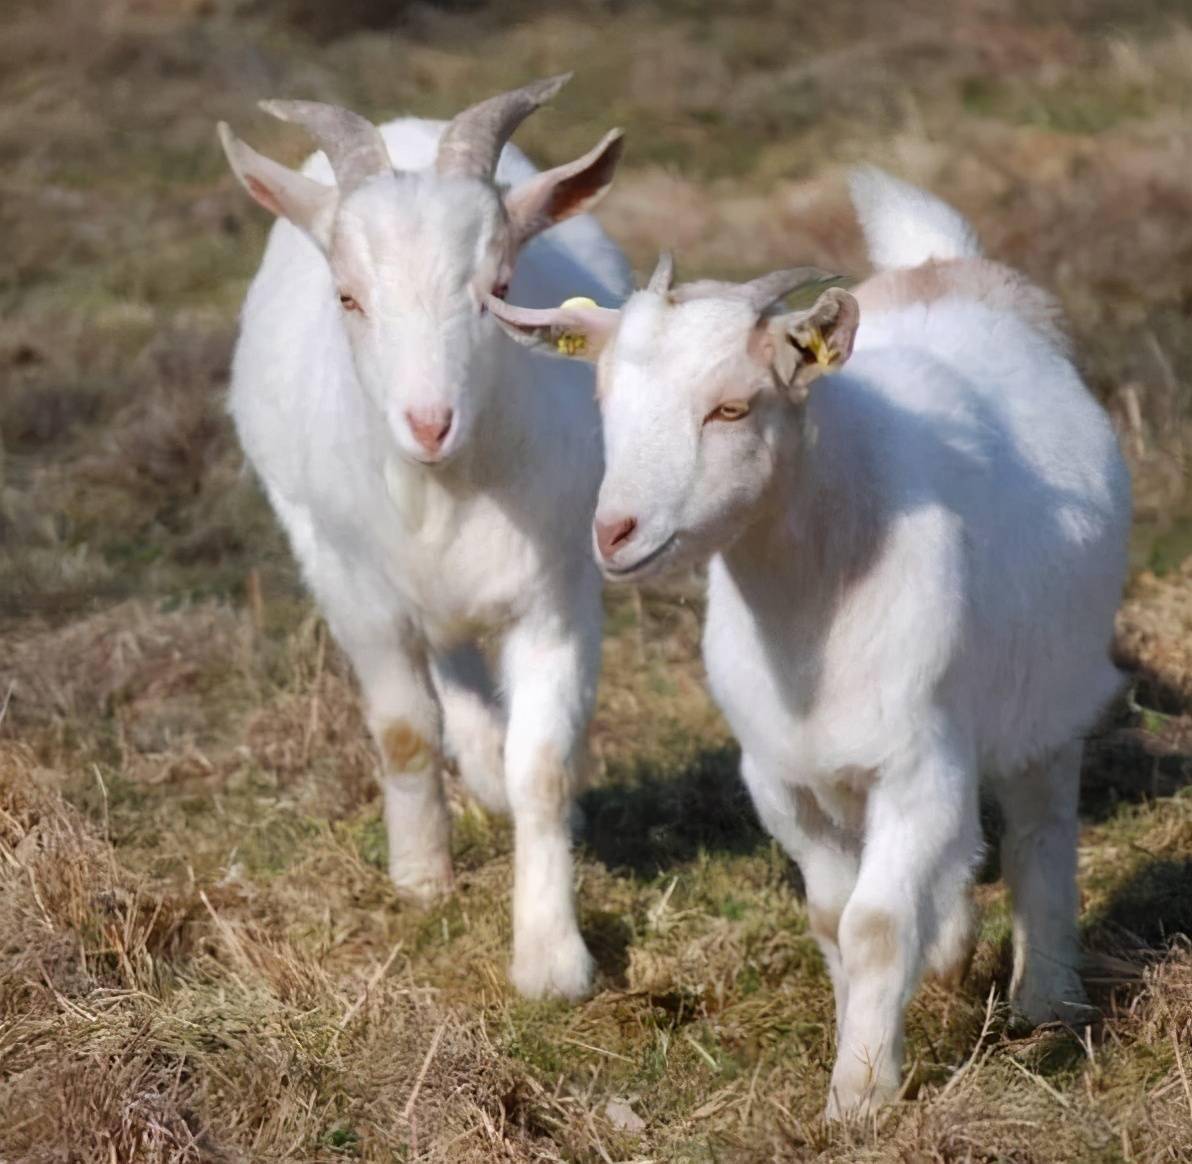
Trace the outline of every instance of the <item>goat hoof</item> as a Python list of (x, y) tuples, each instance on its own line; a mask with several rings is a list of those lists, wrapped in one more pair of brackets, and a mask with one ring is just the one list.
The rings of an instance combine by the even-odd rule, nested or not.
[(1030, 1005), (1030, 1009), (1024, 1009), (1020, 1003), (1013, 1003), (1008, 1030), (1011, 1035), (1025, 1035), (1041, 1026), (1057, 1023), (1067, 1027), (1079, 1028), (1091, 1025), (1101, 1019), (1101, 1011), (1091, 1004), (1073, 1001), (1059, 1001), (1049, 1000)]
[(1100, 1016), (1099, 1010), (1088, 1003), (1084, 988), (1078, 976), (1073, 972), (1064, 975), (1057, 980), (1034, 984), (1024, 983), (1011, 997), (1012, 1022), (1010, 1030), (1025, 1032), (1048, 1023), (1057, 1022), (1076, 1027), (1088, 1025)]
[(424, 867), (412, 868), (408, 865), (390, 865), (390, 878), (400, 899), (419, 908), (427, 908), (452, 893), (454, 886), (453, 872), (449, 861), (430, 868)]
[(520, 948), (515, 952), (510, 974), (511, 981), (520, 994), (531, 999), (561, 998), (570, 1001), (577, 1001), (591, 994), (594, 971), (594, 962), (579, 934), (575, 933), (561, 940), (518, 943)]
[(832, 1076), (825, 1116), (828, 1121), (866, 1121), (881, 1108), (895, 1099), (899, 1093), (899, 1080), (896, 1073), (887, 1066), (876, 1075), (872, 1069), (861, 1063), (838, 1062)]

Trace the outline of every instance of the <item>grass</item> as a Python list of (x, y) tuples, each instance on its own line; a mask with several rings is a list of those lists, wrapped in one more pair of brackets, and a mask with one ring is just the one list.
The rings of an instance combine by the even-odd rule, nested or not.
[[(604, 2), (419, 5), (300, 0), (16, 0), (0, 33), (0, 741), (0, 1161), (764, 1161), (1176, 1161), (1192, 1158), (1192, 548), (1187, 456), (1192, 446), (1192, 137), (1186, 120), (1192, 45), (1185, 7), (1160, 1), (915, 5), (899, 13), (857, 0), (809, 11), (793, 0)], [(755, 822), (735, 774), (736, 751), (701, 682), (699, 579), (609, 597), (604, 672), (577, 863), (582, 927), (599, 964), (598, 994), (578, 1007), (525, 1003), (507, 988), (511, 830), (452, 791), (457, 894), (425, 914), (399, 904), (388, 887), (373, 759), (349, 674), (300, 587), (278, 531), (240, 459), (221, 405), (237, 310), (268, 228), (226, 173), (211, 127), (224, 117), (283, 159), (301, 157), (302, 138), (252, 111), (256, 98), (277, 94), (345, 101), (379, 117), (404, 109), (438, 116), (508, 84), (573, 66), (580, 71), (555, 108), (530, 119), (519, 138), (544, 163), (571, 158), (617, 121), (630, 129), (629, 159), (601, 216), (642, 272), (667, 244), (689, 274), (741, 275), (800, 261), (860, 272), (862, 257), (840, 178), (851, 161), (872, 159), (934, 188), (970, 214), (992, 253), (1024, 268), (1064, 300), (1089, 382), (1115, 417), (1136, 480), (1135, 572), (1119, 615), (1116, 652), (1135, 684), (1088, 744), (1080, 857), (1088, 983), (1104, 1017), (1091, 1031), (1015, 1032), (1004, 1009), (1010, 924), (994, 861), (976, 890), (985, 915), (973, 970), (957, 993), (928, 983), (910, 1009), (908, 1096), (871, 1127), (830, 1129), (819, 1120), (833, 1050), (831, 990), (806, 925), (797, 873)]]

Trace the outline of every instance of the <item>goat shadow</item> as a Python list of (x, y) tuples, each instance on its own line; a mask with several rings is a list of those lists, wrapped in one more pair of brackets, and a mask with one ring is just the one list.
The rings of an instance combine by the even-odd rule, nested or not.
[[(604, 783), (587, 791), (580, 800), (583, 823), (578, 839), (589, 852), (607, 868), (647, 881), (688, 865), (702, 854), (746, 855), (769, 843), (768, 835), (761, 828), (738, 772), (740, 752), (734, 745), (702, 750), (678, 772), (645, 762), (613, 768)], [(588, 909), (581, 922), (590, 949), (603, 974), (616, 983), (625, 983), (633, 934), (630, 924), (619, 914)], [(660, 1005), (682, 1012), (682, 1000), (677, 996), (656, 999)], [(790, 864), (791, 874), (801, 888), (796, 867)]]
[[(661, 875), (698, 857), (701, 852), (746, 855), (769, 843), (769, 837), (760, 824), (739, 775), (739, 750), (734, 744), (702, 750), (676, 773), (647, 762), (614, 769), (607, 780), (586, 792), (581, 800), (584, 824), (580, 839), (592, 854), (608, 868), (647, 878)], [(1137, 670), (1131, 696), (1123, 695), (1108, 711), (1086, 740), (1079, 814), (1084, 823), (1103, 823), (1125, 805), (1171, 796), (1192, 784), (1192, 754), (1170, 747), (1143, 726), (1146, 716), (1164, 706), (1164, 715), (1178, 713), (1184, 706), (1178, 695), (1147, 670)], [(994, 805), (982, 803), (983, 832), (990, 858), (979, 880), (995, 880), (1000, 874), (995, 858), (1002, 827)]]
[(1142, 863), (1085, 922), (1085, 940), (1089, 948), (1097, 950), (1119, 949), (1148, 961), (1176, 940), (1188, 938), (1192, 933), (1192, 856), (1177, 857), (1165, 856), (1153, 858)]
[[(1175, 795), (1192, 784), (1192, 753), (1187, 740), (1171, 739), (1161, 726), (1170, 718), (1192, 711), (1192, 704), (1147, 668), (1134, 670), (1132, 688), (1109, 709), (1096, 730), (1087, 738), (1082, 776), (1080, 811), (1082, 820), (1098, 823), (1111, 819), (1122, 806)], [(1153, 720), (1159, 720), (1160, 731), (1153, 730)]]
[(701, 852), (745, 855), (768, 843), (738, 773), (740, 751), (734, 745), (701, 750), (688, 765), (673, 774), (647, 762), (612, 770), (607, 781), (585, 793), (581, 801), (585, 821), (581, 840), (606, 867), (642, 878), (652, 878), (694, 860)]

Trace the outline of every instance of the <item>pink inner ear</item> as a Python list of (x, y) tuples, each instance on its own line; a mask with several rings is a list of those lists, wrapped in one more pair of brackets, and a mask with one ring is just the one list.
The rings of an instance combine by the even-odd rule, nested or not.
[(594, 164), (557, 183), (551, 192), (547, 214), (551, 220), (558, 221), (583, 210), (591, 199), (612, 182), (620, 152), (617, 146), (605, 151)]
[(551, 192), (546, 214), (551, 221), (558, 221), (564, 219), (581, 210), (590, 198), (601, 189), (603, 184), (589, 180), (592, 175), (585, 173), (557, 184)]
[(246, 185), (252, 197), (262, 206), (276, 215), (284, 216), (283, 209), (271, 189), (253, 175), (247, 175), (245, 179)]

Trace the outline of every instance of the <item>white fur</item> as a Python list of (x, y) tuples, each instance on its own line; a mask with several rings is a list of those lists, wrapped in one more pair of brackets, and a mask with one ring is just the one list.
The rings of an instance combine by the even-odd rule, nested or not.
[(874, 167), (859, 167), (852, 174), (850, 184), (852, 197), (866, 240), (871, 261), (880, 269), (910, 268), (931, 260), (940, 261), (980, 257), (981, 248), (969, 224), (953, 208), (919, 188), (899, 180)]
[[(600, 587), (587, 536), (603, 460), (590, 369), (545, 361), (506, 342), (466, 285), (497, 213), (492, 189), (475, 180), (441, 180), (430, 170), (443, 124), (403, 118), (381, 128), (398, 170), (424, 172), (376, 178), (344, 199), (328, 260), (302, 230), (279, 220), (245, 303), (229, 403), (243, 445), (287, 531), (307, 582), (360, 680), (370, 726), (380, 741), (398, 723), (430, 743), (404, 770), (385, 759), (383, 785), (392, 877), (400, 890), (427, 899), (450, 885), (449, 831), (438, 754), (453, 754), (469, 787), (492, 808), (512, 808), (516, 829), (513, 982), (525, 994), (576, 997), (589, 990), (592, 963), (576, 927), (567, 819), (599, 666)], [(606, 303), (622, 298), (630, 282), (624, 258), (591, 218), (580, 215), (527, 244), (515, 269), (513, 295), (541, 305), (582, 293)], [(461, 417), (444, 463), (421, 464), (402, 417), (406, 409), (444, 404)], [(521, 182), (537, 172), (518, 150), (504, 149), (497, 181)], [(368, 323), (343, 310), (337, 299), (337, 279), (352, 279), (351, 294), (368, 299)], [(501, 700), (478, 645), (499, 651)], [(331, 169), (321, 153), (307, 162), (305, 173), (330, 184)]]
[[(829, 1104), (832, 1115), (864, 1111), (896, 1094), (900, 1080), (904, 1009), (924, 970), (962, 971), (970, 942), (969, 885), (979, 855), (978, 776), (988, 777), (1005, 810), (1004, 870), (1015, 897), (1013, 1002), (1032, 1021), (1079, 1015), (1084, 996), (1077, 970), (1075, 851), (1080, 739), (1120, 683), (1107, 653), (1125, 572), (1130, 500), (1127, 474), (1109, 423), (1050, 332), (1004, 307), (954, 295), (863, 316), (850, 363), (815, 382), (805, 404), (787, 399), (745, 347), (756, 322), (746, 307), (725, 297), (674, 304), (643, 291), (629, 299), (600, 363), (607, 469), (597, 519), (637, 518), (637, 532), (608, 559), (607, 572), (640, 577), (662, 565), (711, 558), (704, 651), (711, 690), (742, 744), (742, 773), (764, 824), (803, 868), (811, 922), (830, 969), (837, 1000), (839, 1045)], [(923, 193), (870, 170), (856, 185), (858, 205), (878, 263), (973, 256), (977, 244), (960, 216)], [(749, 397), (752, 411), (732, 423), (714, 418), (717, 401)]]

